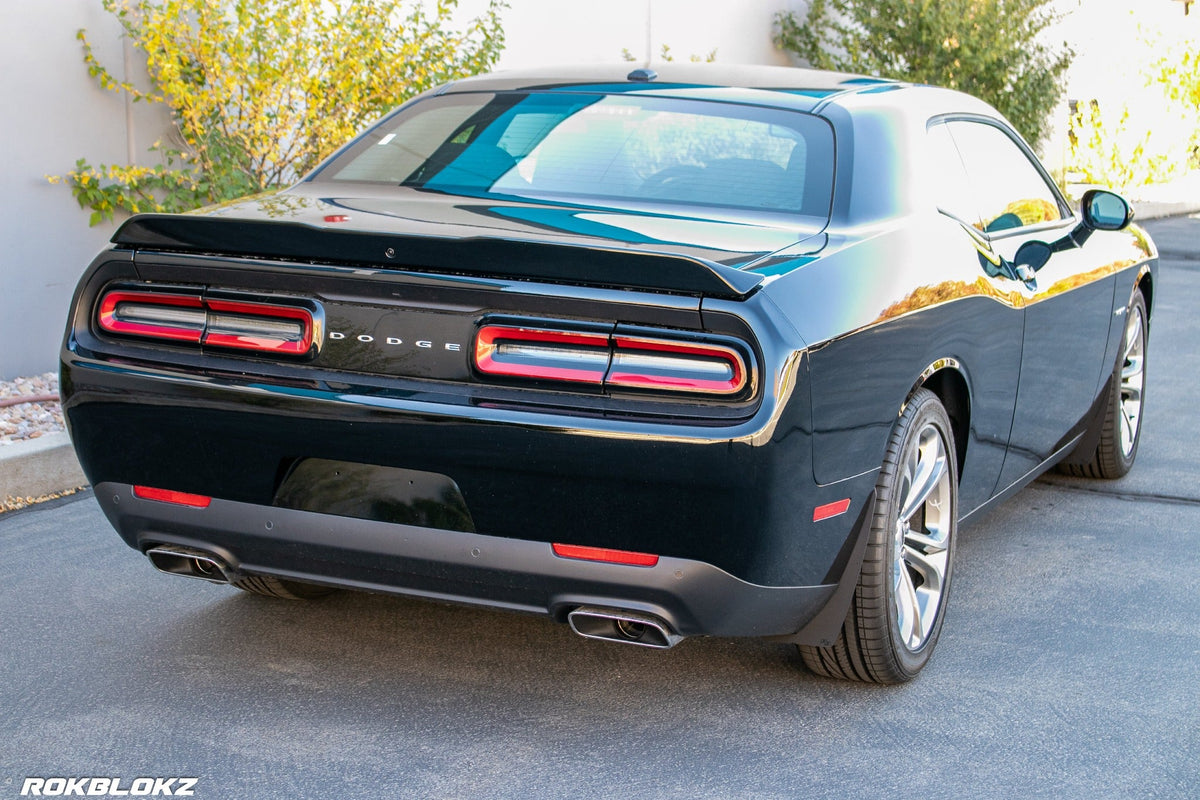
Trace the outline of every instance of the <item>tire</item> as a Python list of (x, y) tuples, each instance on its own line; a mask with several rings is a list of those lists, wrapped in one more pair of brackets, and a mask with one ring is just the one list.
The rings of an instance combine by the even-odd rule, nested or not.
[(1127, 310), (1125, 334), (1122, 339), (1122, 352), (1115, 365), (1098, 445), (1090, 460), (1081, 464), (1062, 464), (1062, 472), (1079, 477), (1113, 479), (1122, 477), (1130, 471), (1136, 458), (1141, 432), (1141, 420), (1144, 404), (1146, 347), (1148, 339), (1148, 324), (1145, 300), (1140, 290), (1136, 290)]
[(231, 583), (235, 587), (248, 593), (280, 599), (293, 600), (302, 600), (313, 599), (333, 593), (336, 589), (318, 585), (280, 579), (268, 576), (255, 575), (242, 578)]
[(800, 645), (804, 665), (820, 676), (888, 684), (899, 683), (913, 679), (929, 661), (941, 631), (949, 593), (957, 528), (958, 483), (956, 454), (950, 418), (936, 395), (922, 388), (911, 397), (892, 430), (876, 486), (876, 499), (863, 565), (847, 618), (836, 642), (830, 647)]

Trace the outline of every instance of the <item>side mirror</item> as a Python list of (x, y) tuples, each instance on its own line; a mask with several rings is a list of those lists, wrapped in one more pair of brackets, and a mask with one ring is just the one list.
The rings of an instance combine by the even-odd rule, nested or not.
[(1085, 192), (1081, 202), (1081, 210), (1084, 224), (1093, 230), (1114, 231), (1121, 230), (1128, 226), (1133, 217), (1132, 209), (1126, 200), (1117, 194), (1108, 191), (1095, 189)]
[(1133, 210), (1126, 200), (1117, 194), (1104, 190), (1094, 189), (1086, 191), (1081, 201), (1081, 213), (1082, 219), (1075, 229), (1051, 246), (1055, 252), (1076, 247), (1082, 247), (1092, 233), (1097, 230), (1108, 231), (1118, 231), (1126, 228), (1133, 218)]
[(1024, 243), (1019, 247), (1012, 262), (1015, 274), (1020, 279), (1028, 283), (1034, 279), (1034, 274), (1047, 263), (1053, 252), (1051, 246), (1041, 241), (1032, 240)]

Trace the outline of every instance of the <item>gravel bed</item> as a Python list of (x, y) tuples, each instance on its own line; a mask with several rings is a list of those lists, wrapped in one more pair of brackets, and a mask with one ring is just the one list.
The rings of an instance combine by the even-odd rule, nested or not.
[[(60, 403), (54, 402), (24, 403), (0, 408), (0, 447), (18, 441), (32, 439), (46, 434), (65, 430)], [(9, 381), (0, 381), (0, 400), (17, 396), (58, 395), (58, 373), (48, 372), (37, 376), (17, 378)]]
[(76, 494), (86, 487), (77, 487), (60, 492), (34, 497), (6, 497), (0, 501), (0, 514), (7, 512), (22, 510), (44, 502)]

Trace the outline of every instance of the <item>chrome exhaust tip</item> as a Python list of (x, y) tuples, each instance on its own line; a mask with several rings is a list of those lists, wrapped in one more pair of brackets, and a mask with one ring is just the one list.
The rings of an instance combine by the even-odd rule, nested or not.
[(226, 584), (231, 582), (229, 567), (212, 554), (196, 549), (170, 545), (160, 545), (146, 551), (146, 555), (158, 570), (165, 573), (195, 578), (215, 583)]
[(586, 638), (597, 639), (660, 649), (669, 649), (684, 638), (671, 630), (667, 623), (655, 616), (639, 612), (591, 607), (579, 607), (568, 613), (568, 621), (573, 631)]

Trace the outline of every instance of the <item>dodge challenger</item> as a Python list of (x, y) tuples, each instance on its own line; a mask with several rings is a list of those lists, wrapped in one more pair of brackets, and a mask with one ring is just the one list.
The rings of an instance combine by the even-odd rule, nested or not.
[(1126, 474), (1137, 454), (1158, 253), (1120, 196), (1095, 188), (1072, 207), (1018, 133), (989, 105), (953, 90), (809, 70), (666, 64), (652, 69), (597, 67), (489, 75), (453, 82), (402, 105), (286, 190), (188, 214), (139, 214), (124, 222), (78, 283), (61, 352), (62, 396), (71, 437), (101, 508), (124, 540), (162, 571), (292, 600), (350, 588), (547, 615), (586, 637), (662, 649), (691, 636), (762, 637), (798, 645), (805, 665), (822, 676), (893, 684), (915, 677), (931, 657), (946, 615), (959, 527), (1052, 467), (1101, 480)]

